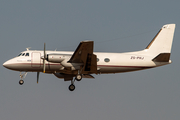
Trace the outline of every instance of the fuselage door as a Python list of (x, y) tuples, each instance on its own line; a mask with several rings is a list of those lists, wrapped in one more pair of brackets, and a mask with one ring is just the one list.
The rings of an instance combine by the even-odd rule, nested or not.
[(31, 65), (33, 68), (37, 68), (41, 67), (41, 53), (37, 52), (32, 52), (31, 59), (32, 57), (31, 61)]

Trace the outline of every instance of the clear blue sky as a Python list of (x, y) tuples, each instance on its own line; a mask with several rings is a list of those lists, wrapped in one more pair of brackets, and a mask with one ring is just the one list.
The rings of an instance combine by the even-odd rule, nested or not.
[[(34, 1), (24, 0), (0, 0), (0, 38), (1, 42), (0, 47), (1, 62), (0, 83), (0, 119), (3, 120), (82, 120), (179, 120), (180, 116), (180, 73), (180, 54), (179, 56), (180, 36), (180, 17), (179, 13), (180, 9), (180, 0), (150, 0), (135, 0), (93, 0), (89, 1), (83, 0), (38, 0)], [(94, 80), (88, 79), (84, 79), (80, 82), (75, 82), (76, 89), (73, 93), (68, 90), (69, 82), (64, 82), (63, 79), (59, 79), (52, 75), (41, 73), (39, 84), (36, 83), (36, 73), (28, 73), (23, 86), (18, 85), (19, 77), (19, 72), (13, 71), (3, 68), (2, 64), (7, 60), (18, 55), (19, 52), (24, 51), (28, 46), (32, 49), (42, 50), (45, 41), (48, 50), (68, 50), (72, 51), (76, 49), (80, 41), (87, 40), (91, 40), (95, 41), (94, 50), (102, 52), (122, 52), (140, 50), (145, 48), (163, 25), (170, 23), (176, 23), (176, 28), (171, 56), (172, 64), (165, 66), (148, 70), (128, 73), (103, 75), (96, 75)]]

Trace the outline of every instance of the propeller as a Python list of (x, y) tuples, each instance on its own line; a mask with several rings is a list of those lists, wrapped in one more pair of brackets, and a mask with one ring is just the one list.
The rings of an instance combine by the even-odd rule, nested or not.
[(46, 58), (46, 44), (44, 42), (44, 52), (43, 65), (43, 73), (45, 73), (45, 68), (46, 66), (45, 64), (46, 60), (45, 62)]
[(41, 73), (37, 72), (37, 84), (39, 80), (39, 74)]
[[(46, 44), (44, 42), (44, 56), (40, 58), (43, 59), (43, 73), (45, 73), (45, 67), (46, 67), (45, 63), (47, 58), (46, 57)], [(40, 72), (37, 72), (37, 84), (39, 81), (39, 76)]]

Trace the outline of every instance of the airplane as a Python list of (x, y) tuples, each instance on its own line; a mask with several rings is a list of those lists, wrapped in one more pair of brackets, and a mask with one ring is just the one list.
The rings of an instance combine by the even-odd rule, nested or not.
[(33, 50), (29, 50), (29, 48), (25, 51), (21, 52), (18, 56), (7, 61), (3, 65), (5, 68), (16, 71), (20, 71), (20, 79), (19, 83), (21, 86), (24, 82), (23, 79), (25, 78), (28, 72), (37, 72), (37, 84), (39, 80), (39, 76), (40, 72), (49, 74), (53, 74), (57, 77), (66, 81), (71, 81), (69, 88), (70, 91), (74, 91), (75, 87), (74, 82), (77, 81), (81, 81), (82, 78), (94, 78), (91, 74), (104, 74), (117, 73), (130, 72), (139, 70), (143, 70), (157, 67), (169, 64), (171, 63), (170, 57), (172, 44), (175, 28), (175, 24), (165, 24), (160, 30), (144, 50), (137, 51), (133, 52), (115, 53), (93, 52), (93, 48), (94, 42), (92, 41), (82, 41), (78, 46), (74, 52), (66, 51), (46, 51), (46, 44), (44, 43), (44, 51)]

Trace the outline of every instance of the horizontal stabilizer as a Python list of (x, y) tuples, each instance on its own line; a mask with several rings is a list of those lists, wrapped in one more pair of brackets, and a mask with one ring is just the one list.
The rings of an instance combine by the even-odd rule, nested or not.
[(152, 61), (157, 62), (169, 62), (170, 57), (170, 53), (160, 53), (159, 55), (155, 57)]

